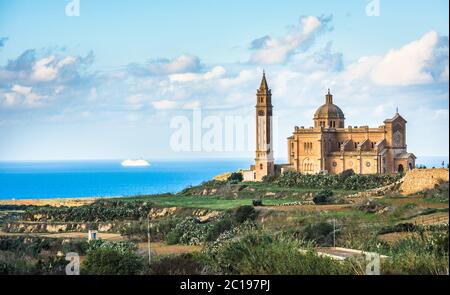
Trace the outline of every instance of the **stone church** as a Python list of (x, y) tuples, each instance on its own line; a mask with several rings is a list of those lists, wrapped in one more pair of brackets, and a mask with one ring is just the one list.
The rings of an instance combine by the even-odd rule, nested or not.
[(272, 94), (264, 74), (256, 95), (257, 99), (256, 108), (256, 153), (255, 164), (248, 170), (243, 171), (244, 181), (261, 181), (264, 176), (291, 171), (295, 171), (307, 174), (320, 173), (340, 173), (350, 168), (359, 174), (379, 174), (404, 172), (414, 169), (416, 156), (407, 152), (406, 135), (406, 121), (397, 111), (393, 118), (387, 119), (378, 127), (373, 128), (366, 126), (351, 126), (345, 127), (345, 116), (342, 110), (334, 104), (333, 97), (329, 90), (325, 97), (325, 103), (318, 108), (313, 117), (314, 126), (308, 128), (296, 126), (291, 136), (287, 139), (288, 159), (288, 164), (275, 165), (273, 154), (272, 103)]

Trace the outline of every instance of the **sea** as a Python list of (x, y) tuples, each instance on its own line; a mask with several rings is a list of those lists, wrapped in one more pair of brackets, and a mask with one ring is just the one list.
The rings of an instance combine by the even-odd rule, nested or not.
[(91, 197), (130, 196), (166, 193), (176, 193), (189, 186), (196, 185), (211, 179), (215, 176), (225, 172), (230, 172), (248, 168), (251, 163), (252, 159), (244, 160), (207, 160), (197, 161), (190, 160), (178, 161), (150, 161), (150, 167), (123, 167), (120, 160), (94, 161), (58, 161), (0, 162), (0, 199), (5, 200)]
[[(178, 192), (189, 186), (197, 185), (222, 173), (248, 168), (254, 159), (223, 159), (215, 160), (209, 159), (207, 160), (158, 161), (151, 161), (149, 167), (123, 167), (120, 160), (88, 161), (38, 161), (0, 162), (0, 199), (6, 200), (64, 198), (130, 196)], [(417, 164), (429, 167), (442, 167), (442, 161), (447, 168), (448, 156), (442, 157), (418, 157)]]

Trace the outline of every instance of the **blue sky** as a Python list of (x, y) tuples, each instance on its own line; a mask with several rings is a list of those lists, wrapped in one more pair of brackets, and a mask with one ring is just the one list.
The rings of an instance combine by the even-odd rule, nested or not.
[(251, 116), (262, 69), (266, 68), (278, 120), (277, 137), (279, 157), (285, 157), (285, 139), (296, 125), (310, 126), (313, 112), (322, 103), (325, 90), (330, 87), (335, 95), (335, 101), (345, 112), (348, 125), (380, 125), (384, 119), (392, 116), (397, 106), (408, 121), (408, 147), (418, 156), (448, 154), (448, 1), (378, 1), (381, 15), (369, 17), (366, 13), (367, 0), (334, 1), (330, 0), (308, 1), (205, 1), (120, 1), (80, 0), (80, 16), (66, 16), (65, 8), (70, 1), (0, 0), (0, 160), (89, 159), (142, 157), (146, 158), (253, 157), (252, 151), (237, 152), (203, 151), (175, 152), (169, 143), (174, 132), (169, 125), (177, 115), (192, 117), (191, 106), (201, 107), (203, 116), (214, 115), (221, 120), (228, 116)]

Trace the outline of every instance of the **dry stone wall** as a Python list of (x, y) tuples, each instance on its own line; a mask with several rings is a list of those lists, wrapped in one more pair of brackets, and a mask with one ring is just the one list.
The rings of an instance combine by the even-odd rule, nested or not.
[(404, 195), (408, 195), (431, 189), (437, 187), (440, 183), (449, 181), (449, 170), (445, 168), (438, 168), (434, 169), (417, 169), (410, 171), (408, 171), (404, 178), (403, 182), (400, 188), (400, 192)]

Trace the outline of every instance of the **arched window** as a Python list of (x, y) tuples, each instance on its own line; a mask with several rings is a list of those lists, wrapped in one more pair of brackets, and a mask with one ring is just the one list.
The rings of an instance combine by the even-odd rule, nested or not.
[(261, 162), (260, 166), (260, 170), (263, 170), (263, 164)]

